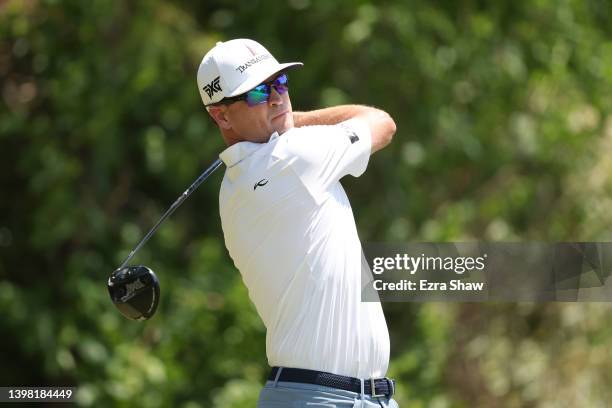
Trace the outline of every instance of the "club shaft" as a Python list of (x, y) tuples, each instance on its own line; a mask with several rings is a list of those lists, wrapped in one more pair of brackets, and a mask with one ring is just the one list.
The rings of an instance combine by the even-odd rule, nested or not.
[(151, 229), (141, 240), (119, 267), (118, 269), (123, 268), (133, 257), (138, 251), (150, 238), (164, 221), (201, 185), (210, 175), (221, 166), (222, 162), (219, 158), (214, 163), (203, 172), (177, 199), (168, 209)]

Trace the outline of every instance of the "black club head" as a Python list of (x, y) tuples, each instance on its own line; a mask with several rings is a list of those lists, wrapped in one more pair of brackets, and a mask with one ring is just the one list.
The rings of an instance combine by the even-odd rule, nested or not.
[(120, 312), (126, 317), (133, 320), (146, 320), (153, 316), (158, 306), (160, 294), (160, 289), (159, 282), (154, 272), (149, 268), (142, 265), (136, 266), (128, 266), (115, 270), (111, 275), (108, 280), (107, 286), (111, 299)]

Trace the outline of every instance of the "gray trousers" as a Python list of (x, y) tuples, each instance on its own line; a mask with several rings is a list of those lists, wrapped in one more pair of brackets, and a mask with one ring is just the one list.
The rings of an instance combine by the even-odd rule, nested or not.
[(373, 398), (368, 395), (317, 385), (287, 382), (280, 382), (268, 381), (260, 393), (257, 408), (400, 408), (395, 400), (384, 397), (379, 397)]

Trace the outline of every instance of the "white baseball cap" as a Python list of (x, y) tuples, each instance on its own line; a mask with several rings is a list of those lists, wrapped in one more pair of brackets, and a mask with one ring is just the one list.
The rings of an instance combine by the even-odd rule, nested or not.
[(205, 106), (219, 102), (224, 98), (240, 95), (252, 89), (274, 74), (289, 68), (303, 66), (302, 62), (285, 63), (281, 64), (270, 54), (268, 50), (256, 41), (248, 39), (235, 39), (225, 42), (218, 42), (203, 58), (197, 73), (198, 88), (202, 99)]

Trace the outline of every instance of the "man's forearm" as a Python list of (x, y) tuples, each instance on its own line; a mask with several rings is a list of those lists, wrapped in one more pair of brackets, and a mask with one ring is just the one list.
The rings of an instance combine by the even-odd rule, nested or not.
[(293, 112), (294, 126), (298, 127), (314, 125), (334, 125), (353, 118), (359, 118), (369, 127), (371, 136), (371, 152), (373, 153), (383, 148), (389, 144), (393, 135), (396, 131), (396, 125), (392, 118), (385, 112), (379, 109), (362, 105), (342, 105), (306, 112)]
[(370, 107), (361, 105), (341, 105), (337, 106), (326, 108), (305, 112), (293, 112), (294, 126), (298, 127), (314, 125), (333, 125), (350, 119), (360, 115), (365, 114), (374, 109)]

